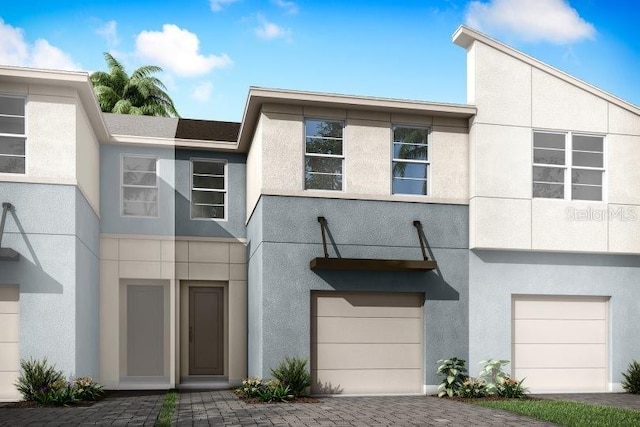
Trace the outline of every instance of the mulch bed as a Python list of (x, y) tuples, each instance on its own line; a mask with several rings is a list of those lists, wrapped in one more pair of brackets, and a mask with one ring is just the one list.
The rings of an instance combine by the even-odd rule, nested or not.
[(322, 400), (312, 397), (308, 396), (303, 396), (299, 397), (289, 400), (283, 401), (285, 402), (280, 401), (264, 402), (257, 398), (251, 398), (245, 397), (235, 392), (234, 391), (234, 395), (247, 404), (267, 404), (290, 403), (318, 403)]

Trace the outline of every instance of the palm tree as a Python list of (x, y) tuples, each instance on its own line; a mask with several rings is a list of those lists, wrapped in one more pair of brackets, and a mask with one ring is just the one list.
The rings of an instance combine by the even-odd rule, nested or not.
[(90, 79), (93, 85), (95, 95), (103, 112), (138, 115), (149, 115), (167, 117), (179, 117), (172, 100), (165, 91), (166, 87), (160, 80), (151, 74), (163, 71), (161, 67), (149, 65), (139, 67), (129, 76), (121, 63), (110, 54), (105, 51), (104, 56), (110, 72), (97, 71), (91, 74)]

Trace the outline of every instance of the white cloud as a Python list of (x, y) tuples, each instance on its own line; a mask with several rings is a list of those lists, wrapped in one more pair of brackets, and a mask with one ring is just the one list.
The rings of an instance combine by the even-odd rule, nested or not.
[(227, 6), (234, 3), (238, 1), (239, 0), (211, 0), (209, 1), (211, 10), (215, 12), (219, 12), (220, 11)]
[(29, 44), (24, 37), (24, 32), (21, 28), (13, 27), (0, 19), (0, 64), (18, 66), (53, 69), (68, 70), (79, 70), (80, 66), (71, 59), (71, 57), (58, 48), (51, 45), (46, 39), (37, 39), (33, 44)]
[(194, 87), (191, 93), (191, 97), (197, 101), (202, 102), (202, 103), (207, 102), (210, 98), (212, 92), (213, 86), (211, 82), (202, 82)]
[(119, 41), (117, 34), (117, 22), (114, 20), (110, 20), (100, 27), (96, 29), (96, 33), (104, 38), (107, 42), (110, 47), (114, 47), (118, 45)]
[(564, 0), (490, 0), (487, 4), (477, 0), (470, 2), (466, 14), (466, 23), (476, 29), (490, 33), (505, 33), (530, 42), (544, 41), (559, 44), (568, 44), (585, 39), (592, 39), (595, 35), (596, 31), (593, 25), (580, 17), (577, 11)]
[(259, 26), (255, 28), (255, 34), (260, 38), (267, 40), (271, 40), (279, 38), (284, 38), (290, 41), (290, 30), (279, 26), (272, 22), (267, 21), (262, 15), (258, 15)]
[(199, 40), (196, 34), (192, 33), (173, 24), (164, 24), (162, 31), (141, 31), (136, 38), (136, 55), (141, 59), (153, 65), (157, 65), (180, 76), (191, 77), (205, 74), (214, 69), (226, 67), (233, 63), (228, 54), (216, 55), (204, 55), (199, 52)]
[(286, 0), (272, 0), (273, 3), (279, 7), (283, 9), (289, 14), (296, 14), (298, 11), (298, 7), (296, 3), (292, 1)]

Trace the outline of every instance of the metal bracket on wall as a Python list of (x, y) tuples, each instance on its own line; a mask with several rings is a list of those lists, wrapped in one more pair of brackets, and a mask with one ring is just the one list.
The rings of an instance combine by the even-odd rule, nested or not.
[(423, 260), (371, 259), (349, 258), (333, 258), (329, 257), (327, 243), (328, 223), (325, 217), (320, 216), (317, 218), (320, 225), (324, 256), (315, 258), (310, 261), (310, 268), (313, 270), (354, 270), (377, 271), (427, 271), (437, 268), (437, 263), (428, 259), (426, 248), (426, 241), (420, 221), (414, 221), (413, 225), (417, 228), (420, 243), (423, 257)]
[(3, 201), (2, 206), (3, 210), (2, 215), (0, 222), (0, 260), (14, 261), (18, 261), (20, 257), (19, 253), (13, 249), (9, 248), (2, 248), (2, 239), (8, 211), (14, 208), (12, 204)]

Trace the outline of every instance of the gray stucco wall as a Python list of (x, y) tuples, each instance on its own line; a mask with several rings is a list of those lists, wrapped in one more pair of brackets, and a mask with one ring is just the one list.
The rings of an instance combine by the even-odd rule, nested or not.
[(248, 320), (247, 324), (248, 328), (247, 346), (248, 376), (261, 376), (262, 362), (262, 357), (263, 297), (263, 253), (262, 246), (263, 226), (262, 203), (258, 203), (250, 220), (247, 226), (247, 245), (248, 293), (247, 300), (248, 308), (247, 310)]
[[(175, 179), (174, 148), (144, 147), (102, 144), (100, 148), (100, 204), (101, 214), (100, 233), (148, 235), (174, 235), (175, 225), (175, 212), (174, 185)], [(121, 158), (123, 154), (154, 156), (158, 158), (157, 170), (158, 176), (159, 197), (158, 218), (140, 218), (121, 215)]]
[(611, 382), (620, 383), (622, 379), (621, 372), (626, 371), (629, 362), (640, 355), (640, 342), (637, 338), (640, 315), (638, 308), (638, 283), (640, 275), (640, 256), (561, 253), (543, 253), (496, 251), (471, 251), (469, 263), (470, 343), (469, 366), (478, 370), (480, 360), (490, 358), (514, 359), (511, 350), (511, 307), (512, 295), (557, 295), (610, 296), (609, 313)]
[[(234, 154), (192, 150), (176, 150), (175, 157), (175, 175), (176, 189), (175, 193), (176, 223), (175, 228), (177, 236), (234, 237), (243, 239), (246, 235), (245, 221), (246, 201), (246, 156), (241, 154)], [(227, 160), (227, 200), (227, 220), (191, 219), (190, 214), (191, 171), (190, 162), (191, 158), (214, 159)]]
[[(468, 206), (288, 197), (262, 196), (249, 224), (249, 249), (253, 254), (249, 262), (249, 313), (259, 304), (262, 310), (262, 318), (249, 314), (249, 371), (250, 375), (269, 376), (269, 370), (285, 357), (298, 355), (310, 358), (310, 300), (312, 290), (405, 292), (421, 292), (425, 294), (425, 384), (436, 385), (436, 362), (439, 358), (454, 356), (467, 358), (468, 349)], [(439, 268), (432, 272), (311, 271), (309, 267), (310, 259), (323, 255), (318, 215), (328, 219), (330, 238), (336, 245), (329, 250), (334, 257), (337, 249), (342, 257), (400, 259), (422, 259), (414, 219), (422, 222), (432, 258), (438, 262)], [(257, 268), (254, 263), (262, 264), (262, 281), (256, 280)], [(259, 225), (254, 228), (254, 221), (261, 222), (264, 229), (258, 234)]]
[[(13, 203), (16, 212), (8, 215), (2, 245), (16, 250), (22, 255), (19, 262), (0, 261), (0, 284), (20, 285), (20, 354), (22, 358), (46, 358), (69, 375), (97, 375), (97, 335), (99, 316), (97, 305), (98, 269), (97, 264), (97, 218), (75, 186), (27, 184), (0, 182), (1, 201)], [(76, 289), (79, 276), (91, 292)], [(81, 335), (78, 335), (78, 322), (83, 322)], [(83, 362), (77, 361), (81, 354)]]
[(80, 191), (76, 190), (76, 202), (75, 206), (76, 220), (76, 321), (76, 375), (90, 375), (98, 378), (99, 372), (99, 238), (99, 218), (91, 208)]

